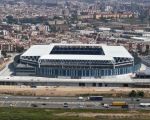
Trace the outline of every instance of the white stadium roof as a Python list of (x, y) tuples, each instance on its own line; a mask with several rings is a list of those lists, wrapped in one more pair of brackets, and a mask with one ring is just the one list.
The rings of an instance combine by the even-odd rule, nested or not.
[(106, 46), (102, 46), (103, 50), (105, 54), (105, 55), (113, 57), (117, 57), (128, 58), (133, 58), (129, 52), (122, 46), (108, 46), (104, 45)]
[(108, 60), (110, 61), (115, 60), (113, 58), (108, 56), (102, 55), (67, 55), (69, 54), (65, 55), (60, 54), (54, 55), (56, 54), (52, 54), (48, 55), (45, 55), (40, 57), (40, 60), (44, 59), (57, 60)]
[(47, 54), (49, 54), (53, 47), (52, 45), (34, 45), (32, 46), (23, 54), (20, 56), (41, 56)]
[[(30, 48), (24, 53), (20, 56), (39, 56), (41, 60), (42, 59), (49, 59), (54, 60), (58, 59), (65, 60), (110, 60), (110, 61), (114, 60), (114, 57), (129, 58), (133, 59), (133, 58), (129, 52), (122, 46), (109, 46), (102, 44), (51, 44), (49, 45), (34, 45)], [(50, 53), (52, 50), (54, 46), (90, 46), (101, 47), (103, 49), (104, 53), (104, 55), (76, 55), (60, 54), (50, 54)]]

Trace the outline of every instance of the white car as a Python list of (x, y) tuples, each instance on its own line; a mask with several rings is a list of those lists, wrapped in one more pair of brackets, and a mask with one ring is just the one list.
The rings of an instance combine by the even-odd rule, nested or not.
[(8, 99), (8, 96), (3, 97), (6, 99)]
[(10, 104), (10, 107), (14, 107), (16, 105), (14, 104)]
[(82, 105), (80, 105), (79, 108), (84, 108), (84, 106)]
[(78, 100), (84, 100), (84, 98), (82, 97), (78, 97)]
[(104, 104), (103, 107), (108, 108), (109, 108), (109, 104)]
[(49, 100), (51, 98), (47, 97), (46, 96), (45, 100)]

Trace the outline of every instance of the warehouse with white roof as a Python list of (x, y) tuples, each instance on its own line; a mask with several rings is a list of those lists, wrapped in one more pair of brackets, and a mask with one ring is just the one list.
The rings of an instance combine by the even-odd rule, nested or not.
[(136, 71), (138, 68), (135, 66), (134, 61), (134, 57), (122, 46), (109, 46), (101, 44), (100, 45), (94, 44), (51, 44), (49, 45), (35, 45), (30, 48), (20, 56), (20, 63), (16, 68), (16, 72), (15, 70), (16, 75), (31, 75), (48, 77), (57, 78), (64, 77), (73, 79), (90, 78), (99, 78), (109, 76), (113, 76), (131, 73)]

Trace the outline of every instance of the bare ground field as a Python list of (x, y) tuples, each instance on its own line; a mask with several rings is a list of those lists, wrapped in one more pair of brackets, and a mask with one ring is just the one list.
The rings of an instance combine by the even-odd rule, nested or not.
[(57, 87), (53, 86), (49, 87), (43, 87), (31, 88), (28, 86), (0, 86), (0, 94), (20, 95), (24, 95), (41, 96), (71, 96), (88, 95), (101, 95), (117, 97), (124, 96), (122, 97), (127, 96), (127, 95), (131, 90), (135, 90), (137, 91), (141, 90), (144, 91), (145, 95), (145, 97), (150, 97), (150, 89), (148, 88), (134, 88), (116, 87), (84, 87)]
[(124, 119), (122, 118), (126, 119), (130, 118), (135, 119), (144, 119), (142, 118), (147, 119), (149, 120), (150, 116), (150, 113), (139, 113), (138, 111), (134, 112), (130, 111), (126, 113), (91, 113), (93, 112), (89, 113), (78, 113), (74, 112), (70, 113), (71, 112), (59, 113), (55, 115), (58, 116), (73, 117), (73, 116), (76, 117), (84, 117), (99, 118), (106, 118), (113, 119), (117, 118), (116, 119), (120, 118)]

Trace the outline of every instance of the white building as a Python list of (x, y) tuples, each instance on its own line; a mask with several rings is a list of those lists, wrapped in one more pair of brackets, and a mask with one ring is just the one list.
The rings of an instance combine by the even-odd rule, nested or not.
[(25, 74), (25, 72), (33, 75), (49, 77), (54, 77), (59, 78), (57, 77), (78, 78), (99, 78), (113, 76), (127, 74), (134, 72), (139, 68), (134, 64), (134, 59), (126, 49), (122, 46), (109, 46), (105, 45), (89, 44), (51, 44), (49, 45), (35, 45), (28, 49), (25, 53), (21, 55), (20, 60), (23, 67), (21, 65), (16, 68), (16, 74), (21, 73)]

